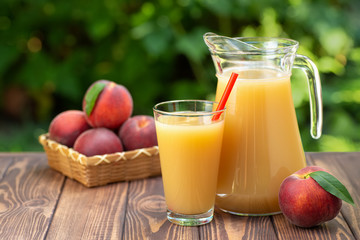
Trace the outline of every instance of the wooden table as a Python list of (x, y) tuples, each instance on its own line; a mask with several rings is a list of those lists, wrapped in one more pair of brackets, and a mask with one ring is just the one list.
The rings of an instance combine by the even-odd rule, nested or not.
[(307, 153), (307, 160), (309, 165), (317, 165), (325, 168), (332, 172), (348, 189), (357, 205), (354, 207), (344, 202), (340, 214), (334, 219), (318, 227), (307, 229), (300, 228), (290, 224), (282, 214), (268, 217), (241, 217), (223, 213), (217, 210), (214, 219), (210, 224), (198, 227), (183, 227), (172, 224), (166, 219), (164, 196), (161, 177), (152, 178), (127, 182), (122, 182), (94, 188), (87, 188), (76, 182), (49, 168), (45, 153), (0, 153), (0, 239), (140, 239), (312, 239), (360, 239), (360, 152), (356, 153)]

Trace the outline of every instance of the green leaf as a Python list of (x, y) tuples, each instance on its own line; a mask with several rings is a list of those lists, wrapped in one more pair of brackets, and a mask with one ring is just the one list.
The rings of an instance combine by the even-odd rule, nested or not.
[(98, 82), (93, 85), (86, 94), (85, 97), (85, 112), (89, 117), (93, 109), (97, 99), (99, 95), (106, 85), (106, 84), (102, 82)]
[(341, 199), (353, 205), (354, 205), (354, 202), (350, 194), (344, 185), (337, 179), (332, 175), (326, 172), (322, 171), (317, 171), (309, 174), (321, 187), (328, 192)]

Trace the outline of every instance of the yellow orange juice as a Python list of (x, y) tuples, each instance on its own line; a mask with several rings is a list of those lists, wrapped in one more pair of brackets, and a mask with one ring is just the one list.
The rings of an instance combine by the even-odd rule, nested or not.
[(156, 127), (163, 180), (165, 197), (168, 209), (174, 212), (182, 214), (199, 214), (204, 213), (213, 208), (215, 200), (216, 188), (224, 122), (224, 120), (213, 122), (209, 116), (205, 117), (193, 116), (190, 111), (185, 117), (175, 116), (161, 116), (156, 119)]
[(238, 214), (260, 215), (279, 212), (278, 195), (280, 185), (284, 178), (305, 166), (305, 158), (299, 132), (291, 93), (290, 76), (274, 70), (260, 69), (238, 71), (231, 69), (218, 76), (218, 83), (216, 101), (220, 99), (232, 71), (240, 74), (230, 95), (226, 106), (227, 110), (225, 122), (217, 189), (216, 205), (221, 209)]

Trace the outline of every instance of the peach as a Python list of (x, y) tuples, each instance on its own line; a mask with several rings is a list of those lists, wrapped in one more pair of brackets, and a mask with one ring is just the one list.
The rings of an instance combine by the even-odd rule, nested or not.
[(59, 143), (67, 146), (72, 147), (75, 141), (80, 134), (86, 130), (88, 130), (90, 127), (85, 119), (85, 115), (82, 111), (76, 110), (67, 110), (57, 115), (51, 122), (49, 128), (49, 138)]
[(312, 227), (321, 224), (334, 218), (338, 215), (342, 205), (342, 200), (323, 189), (309, 174), (316, 171), (322, 171), (329, 172), (322, 168), (315, 166), (308, 166), (298, 171), (286, 178), (285, 178), (280, 187), (279, 196), (279, 205), (282, 212), (289, 221), (295, 225), (302, 227)]
[(125, 150), (131, 150), (150, 147), (158, 145), (157, 141), (155, 125), (154, 118), (150, 116), (142, 115), (138, 115), (132, 117), (125, 121), (125, 122), (121, 127), (118, 134), (123, 143)]
[(81, 134), (76, 140), (74, 146), (74, 150), (78, 151), (86, 156), (90, 156), (108, 154), (119, 152), (123, 152), (123, 147), (121, 141), (116, 134), (112, 131), (108, 129), (104, 128), (94, 128), (86, 131)]
[(98, 80), (89, 87), (84, 97), (82, 107), (83, 105), (83, 110), (86, 114), (86, 119), (92, 127), (103, 127), (111, 129), (117, 129), (131, 116), (133, 109), (133, 102), (132, 97), (129, 91), (123, 86), (107, 80)]

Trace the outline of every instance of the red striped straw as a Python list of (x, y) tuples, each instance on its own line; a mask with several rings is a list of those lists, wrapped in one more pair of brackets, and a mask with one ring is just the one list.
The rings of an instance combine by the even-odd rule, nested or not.
[[(238, 76), (238, 74), (233, 72), (232, 73), (226, 87), (218, 105), (216, 111), (223, 110), (225, 106), (231, 92), (236, 80)], [(217, 113), (212, 117), (212, 121), (214, 121), (218, 120), (221, 114), (222, 113)]]

